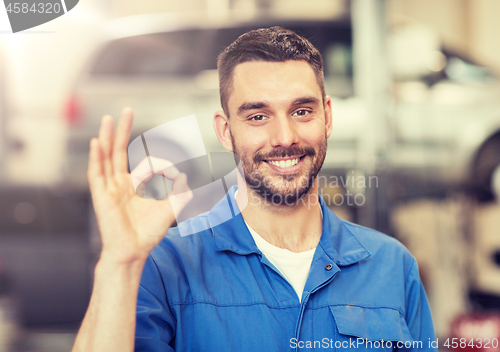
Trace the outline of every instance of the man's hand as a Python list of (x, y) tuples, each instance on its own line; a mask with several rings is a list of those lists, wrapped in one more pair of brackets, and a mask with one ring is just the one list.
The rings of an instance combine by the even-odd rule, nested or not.
[[(131, 109), (125, 109), (120, 117), (115, 133), (112, 116), (103, 116), (98, 138), (92, 139), (90, 147), (88, 178), (103, 245), (101, 256), (96, 268), (92, 295), (89, 306), (73, 347), (73, 352), (117, 351), (124, 352), (132, 352), (134, 348), (137, 297), (143, 266), (150, 252), (161, 240), (175, 219), (174, 212), (168, 198), (164, 200), (143, 199), (136, 194), (135, 186), (139, 186), (139, 190), (153, 175), (147, 159), (140, 163), (130, 174), (127, 169), (127, 147), (133, 118)], [(174, 181), (172, 194), (176, 194), (176, 209), (181, 209), (192, 199), (192, 193), (187, 184), (186, 175), (179, 172), (169, 161), (156, 159), (154, 164), (166, 167), (158, 172)]]
[[(148, 161), (144, 160), (132, 171), (132, 175), (128, 173), (127, 149), (133, 117), (132, 110), (125, 108), (114, 132), (113, 119), (110, 115), (103, 116), (98, 138), (93, 138), (90, 147), (88, 174), (88, 178), (103, 245), (101, 256), (101, 261), (110, 261), (116, 264), (122, 264), (145, 261), (150, 252), (160, 241), (175, 220), (175, 216), (169, 199), (161, 200), (144, 199), (137, 195), (134, 185), (138, 179), (146, 180), (153, 175)], [(192, 199), (192, 193), (187, 184), (186, 174), (180, 173), (170, 162), (163, 160), (165, 167), (160, 173), (173, 180), (173, 194), (179, 194), (176, 198), (176, 207), (180, 198), (184, 206)]]

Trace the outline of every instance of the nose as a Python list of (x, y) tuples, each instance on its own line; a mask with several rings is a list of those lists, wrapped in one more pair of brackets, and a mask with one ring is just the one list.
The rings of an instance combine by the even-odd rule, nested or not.
[(274, 120), (272, 126), (271, 137), (270, 142), (273, 147), (279, 147), (288, 148), (294, 144), (298, 143), (298, 134), (297, 127), (294, 121), (285, 115), (286, 116), (277, 116)]

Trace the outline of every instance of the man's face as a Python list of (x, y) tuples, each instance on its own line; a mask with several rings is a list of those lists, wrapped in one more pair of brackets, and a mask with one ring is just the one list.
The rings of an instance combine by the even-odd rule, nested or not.
[(331, 129), (330, 99), (327, 97), (323, 106), (322, 94), (313, 70), (306, 61), (268, 62), (259, 61), (242, 63), (236, 66), (233, 75), (233, 88), (228, 101), (230, 132), (234, 154), (241, 159), (245, 179), (249, 186), (268, 201), (282, 205), (293, 205), (309, 191), (324, 161), (327, 142)]

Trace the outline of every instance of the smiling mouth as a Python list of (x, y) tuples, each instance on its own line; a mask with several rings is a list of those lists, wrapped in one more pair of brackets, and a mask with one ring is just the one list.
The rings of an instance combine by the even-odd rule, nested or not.
[(264, 160), (268, 163), (276, 166), (282, 168), (288, 168), (296, 165), (304, 156), (301, 156), (301, 157), (286, 159), (276, 159), (272, 160), (272, 159), (268, 160)]

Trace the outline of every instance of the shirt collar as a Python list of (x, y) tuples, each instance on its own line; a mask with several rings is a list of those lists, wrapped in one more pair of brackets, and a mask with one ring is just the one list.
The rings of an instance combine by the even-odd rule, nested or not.
[[(214, 243), (216, 251), (223, 251), (228, 250), (243, 255), (254, 253), (260, 254), (261, 252), (257, 247), (243, 219), (234, 197), (237, 187), (233, 185), (227, 195), (216, 204), (208, 214), (208, 219), (211, 226), (214, 237)], [(371, 254), (351, 231), (346, 226), (343, 221), (336, 216), (326, 205), (322, 198), (319, 197), (321, 207), (323, 214), (323, 229), (319, 244), (325, 253), (338, 265), (344, 266), (353, 264), (370, 256)]]

